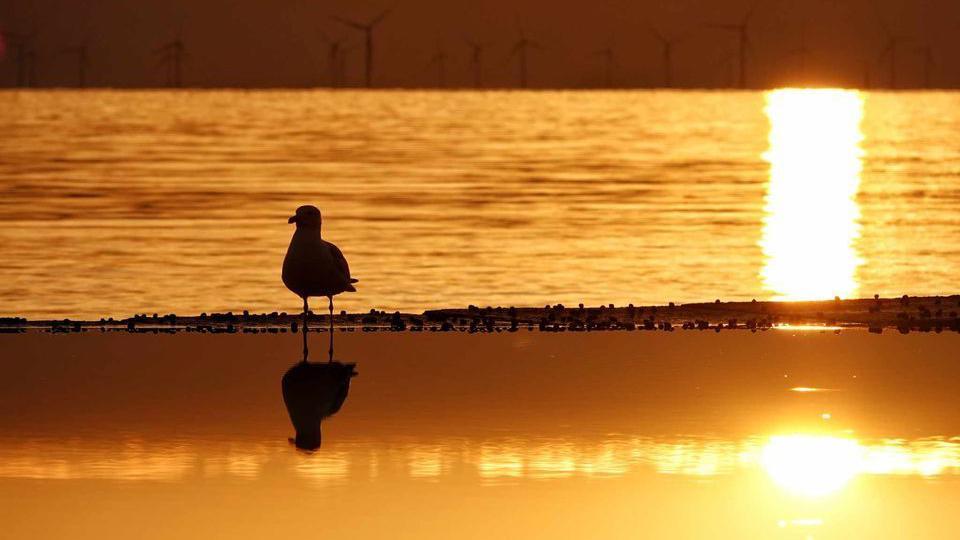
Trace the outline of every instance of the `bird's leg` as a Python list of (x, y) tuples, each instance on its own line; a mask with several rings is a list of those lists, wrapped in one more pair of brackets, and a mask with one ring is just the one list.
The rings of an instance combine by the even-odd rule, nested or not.
[(303, 302), (303, 322), (302, 326), (303, 340), (303, 362), (307, 362), (308, 358), (307, 331), (308, 331), (307, 323), (308, 319), (308, 304), (307, 297), (304, 297)]
[(329, 296), (329, 315), (330, 313), (329, 328), (330, 333), (329, 340), (329, 359), (328, 361), (332, 363), (333, 359), (333, 341), (334, 339), (333, 334), (334, 330), (333, 311), (333, 303), (332, 296)]

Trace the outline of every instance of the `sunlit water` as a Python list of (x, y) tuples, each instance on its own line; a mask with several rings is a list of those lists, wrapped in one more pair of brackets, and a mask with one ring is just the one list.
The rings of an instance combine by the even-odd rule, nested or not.
[(960, 366), (954, 359), (960, 335), (780, 332), (455, 335), (338, 334), (338, 357), (357, 362), (358, 374), (340, 411), (323, 422), (322, 446), (311, 453), (296, 450), (286, 439), (294, 434), (281, 397), (280, 378), (298, 356), (298, 341), (291, 335), (226, 336), (93, 334), (60, 336), (39, 333), (0, 336), (0, 435), (0, 535), (4, 538), (233, 538), (300, 537), (445, 539), (450, 538), (954, 538), (960, 524), (960, 422), (954, 405)]
[(359, 293), (338, 299), (340, 308), (420, 309), (464, 304), (610, 303), (917, 294), (954, 293), (960, 250), (956, 233), (960, 214), (960, 149), (954, 140), (960, 123), (960, 95), (953, 93), (778, 92), (773, 94), (709, 92), (194, 92), (0, 92), (0, 314), (71, 317), (211, 310), (296, 311), (299, 303), (279, 282), (279, 266), (291, 231), (286, 219), (299, 203), (314, 203), (324, 211), (326, 236), (341, 245), (360, 281)]

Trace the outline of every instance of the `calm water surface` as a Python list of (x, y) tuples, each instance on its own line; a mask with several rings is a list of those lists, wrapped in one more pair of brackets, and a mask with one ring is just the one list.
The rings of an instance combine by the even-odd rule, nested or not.
[(777, 332), (462, 335), (338, 334), (338, 355), (359, 365), (341, 410), (323, 423), (323, 445), (313, 454), (295, 450), (286, 440), (294, 434), (281, 397), (280, 378), (299, 353), (293, 336), (0, 335), (0, 520), (3, 538), (251, 538), (303, 536), (354, 538), (953, 538), (960, 525), (960, 423), (955, 408), (958, 335)]
[(315, 203), (324, 211), (326, 236), (342, 245), (361, 284), (360, 293), (339, 299), (340, 308), (418, 309), (464, 304), (633, 303), (676, 301), (952, 293), (960, 263), (960, 145), (960, 95), (953, 93), (881, 93), (780, 91), (774, 93), (676, 92), (163, 92), (0, 92), (0, 314), (87, 318), (147, 311), (193, 313), (203, 310), (298, 310), (297, 300), (279, 283), (279, 267), (291, 230), (285, 220), (299, 203)]

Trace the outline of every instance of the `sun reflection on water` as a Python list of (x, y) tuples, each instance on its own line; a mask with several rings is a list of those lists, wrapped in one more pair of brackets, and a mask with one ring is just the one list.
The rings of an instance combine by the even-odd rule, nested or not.
[(811, 497), (823, 496), (840, 490), (858, 473), (864, 450), (856, 440), (829, 436), (803, 435), (773, 436), (762, 452), (762, 463), (765, 470), (778, 485), (791, 493)]
[(0, 442), (0, 477), (60, 480), (105, 479), (125, 481), (181, 481), (194, 476), (249, 480), (285, 471), (316, 486), (343, 484), (356, 477), (371, 479), (398, 474), (419, 481), (435, 481), (457, 474), (467, 474), (483, 485), (512, 484), (523, 480), (550, 481), (578, 478), (618, 478), (642, 473), (703, 479), (758, 472), (769, 477), (777, 488), (792, 496), (817, 499), (839, 492), (858, 475), (934, 477), (960, 475), (960, 438), (896, 439), (865, 441), (848, 436), (801, 432), (763, 437), (758, 436), (735, 440), (693, 438), (659, 439), (626, 436), (591, 442), (561, 439), (513, 439), (467, 442), (455, 440), (381, 446), (365, 441), (333, 446), (315, 454), (292, 453), (287, 443), (255, 443), (223, 447), (185, 442), (169, 445), (124, 444), (119, 451), (115, 444), (62, 446), (58, 441), (31, 441), (14, 444)]
[(763, 236), (760, 242), (766, 263), (761, 273), (764, 288), (782, 300), (806, 300), (854, 296), (858, 291), (857, 268), (863, 263), (854, 244), (860, 235), (860, 210), (855, 198), (859, 188), (863, 154), (860, 145), (864, 137), (860, 127), (863, 114), (863, 96), (855, 91), (824, 89), (781, 89), (766, 94), (766, 113), (770, 122), (769, 149), (763, 156), (770, 164), (770, 179), (766, 200)]

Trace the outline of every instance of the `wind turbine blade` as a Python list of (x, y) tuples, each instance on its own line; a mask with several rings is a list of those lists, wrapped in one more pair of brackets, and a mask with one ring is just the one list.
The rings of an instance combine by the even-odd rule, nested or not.
[(886, 42), (886, 44), (879, 54), (879, 59), (882, 60), (886, 58), (891, 52), (895, 44), (895, 40), (891, 39)]
[(729, 31), (740, 31), (740, 25), (729, 24), (713, 23), (708, 23), (705, 25), (709, 28), (724, 30)]
[(377, 25), (391, 13), (395, 7), (395, 5), (388, 8), (372, 19), (370, 21), (368, 24), (369, 28)]
[(340, 22), (340, 23), (358, 30), (365, 31), (367, 27), (358, 22), (335, 15), (332, 15), (331, 18), (336, 21)]
[(669, 42), (663, 35), (662, 33), (658, 31), (655, 27), (649, 27), (649, 30), (654, 37), (663, 44), (665, 45)]

